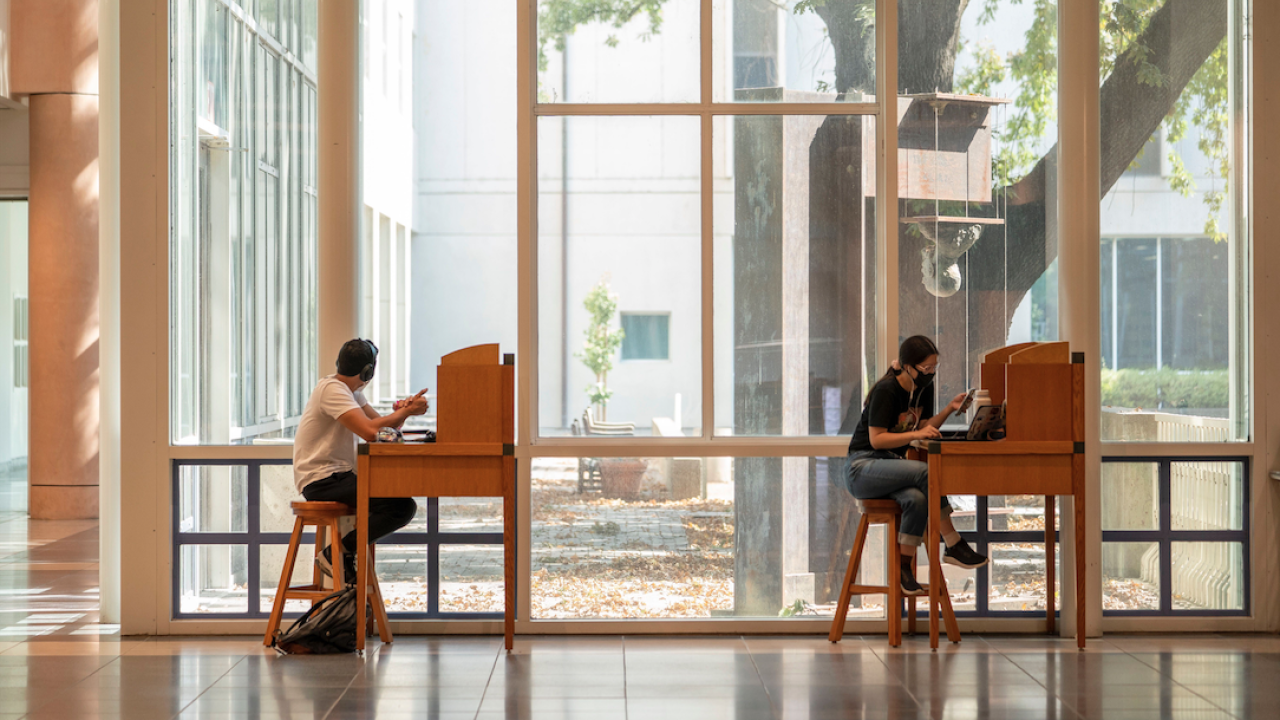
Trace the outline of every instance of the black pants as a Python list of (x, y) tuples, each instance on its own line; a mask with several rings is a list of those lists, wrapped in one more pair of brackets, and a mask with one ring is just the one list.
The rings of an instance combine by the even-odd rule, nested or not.
[[(411, 498), (370, 498), (368, 530), (370, 542), (375, 542), (408, 524), (414, 518), (417, 508), (416, 502)], [(340, 502), (355, 507), (357, 503), (357, 478), (354, 472), (341, 472), (304, 486), (302, 493), (307, 501), (318, 502)], [(357, 533), (354, 529), (342, 539), (346, 551), (354, 553), (357, 548)]]

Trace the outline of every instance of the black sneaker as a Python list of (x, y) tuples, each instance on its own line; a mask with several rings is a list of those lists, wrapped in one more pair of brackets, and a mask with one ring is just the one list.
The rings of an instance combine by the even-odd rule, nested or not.
[(904, 564), (900, 566), (900, 579), (901, 589), (904, 596), (913, 597), (918, 597), (928, 593), (917, 581), (914, 575), (912, 566)]
[(968, 569), (978, 568), (985, 565), (989, 562), (989, 558), (974, 551), (965, 540), (961, 539), (954, 545), (945, 549), (944, 558), (945, 563)]
[[(314, 560), (324, 576), (333, 578), (331, 552), (332, 546), (327, 546), (318, 557)], [(349, 585), (354, 585), (356, 576), (356, 567), (354, 557), (349, 553), (343, 555), (344, 565), (344, 584)]]

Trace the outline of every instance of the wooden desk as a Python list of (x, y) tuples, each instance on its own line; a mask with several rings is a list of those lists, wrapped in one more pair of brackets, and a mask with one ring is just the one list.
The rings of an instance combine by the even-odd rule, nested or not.
[[(438, 371), (438, 426), (436, 443), (377, 443), (360, 445), (357, 466), (358, 490), (357, 517), (357, 577), (364, 578), (368, 568), (368, 518), (370, 497), (503, 497), (504, 518), (504, 648), (512, 650), (515, 612), (515, 504), (516, 468), (514, 454), (514, 357), (508, 354), (501, 365), (497, 363), (498, 345), (484, 345), (462, 350), (442, 358)], [(357, 607), (365, 607), (367, 582), (357, 582)], [(357, 650), (364, 650), (365, 634), (360, 632), (357, 641)], [(382, 642), (392, 641), (388, 631)]]
[[(1055, 629), (1054, 585), (1056, 573), (1054, 511), (1054, 496), (1073, 496), (1075, 500), (1075, 587), (1078, 647), (1085, 648), (1085, 557), (1083, 448), (1070, 441), (1018, 441), (1002, 440), (990, 442), (928, 442), (929, 488), (929, 509), (938, 509), (943, 495), (1046, 495), (1045, 557), (1046, 561), (1046, 628), (1051, 635)], [(929, 606), (931, 648), (938, 648), (938, 614), (942, 567), (940, 561), (941, 520), (938, 512), (930, 512), (925, 542), (930, 558)]]
[(1046, 496), (1046, 612), (1049, 633), (1054, 631), (1055, 534), (1053, 496), (1074, 496), (1074, 506), (1077, 645), (1085, 647), (1085, 512), (1084, 355), (1070, 352), (1066, 342), (1020, 343), (986, 353), (981, 366), (981, 386), (988, 391), (993, 405), (1005, 404), (1006, 439), (988, 442), (956, 442), (934, 441), (928, 442), (929, 490), (929, 523), (925, 543), (930, 555), (930, 647), (938, 648), (938, 592), (941, 569), (938, 545), (940, 538), (939, 504), (942, 496), (950, 494), (996, 495), (1030, 494)]

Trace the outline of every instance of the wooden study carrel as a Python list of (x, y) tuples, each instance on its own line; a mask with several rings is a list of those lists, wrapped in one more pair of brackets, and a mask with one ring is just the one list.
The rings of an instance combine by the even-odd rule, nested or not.
[[(364, 578), (368, 562), (368, 507), (370, 497), (503, 497), (504, 582), (505, 588), (504, 630), (505, 648), (511, 650), (513, 642), (515, 602), (515, 552), (514, 355), (500, 356), (498, 344), (486, 344), (457, 351), (441, 358), (437, 379), (437, 440), (433, 443), (377, 443), (360, 445), (357, 470), (358, 486), (357, 525), (358, 538), (357, 577)], [(357, 581), (357, 607), (365, 607), (367, 583)], [(364, 633), (358, 633), (357, 649), (364, 650)], [(389, 630), (381, 640), (391, 641)]]
[[(929, 508), (939, 508), (941, 497), (950, 494), (995, 495), (1045, 495), (1046, 619), (1049, 633), (1055, 629), (1055, 605), (1054, 601), (1055, 557), (1054, 496), (1074, 496), (1074, 528), (1076, 623), (1077, 646), (1085, 646), (1085, 550), (1084, 359), (1082, 353), (1071, 354), (1067, 342), (1014, 344), (988, 353), (981, 364), (981, 387), (988, 391), (993, 405), (1006, 404), (1006, 437), (1001, 440), (985, 442), (928, 442), (929, 486)], [(930, 512), (926, 545), (930, 554), (930, 646), (938, 647), (938, 596), (942, 571), (939, 556), (940, 522), (937, 512)]]

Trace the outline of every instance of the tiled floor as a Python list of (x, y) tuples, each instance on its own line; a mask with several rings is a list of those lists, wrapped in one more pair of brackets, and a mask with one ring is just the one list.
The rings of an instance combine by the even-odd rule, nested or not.
[(1106, 720), (1280, 718), (1280, 636), (1107, 636), (1080, 653), (1070, 641), (1030, 637), (972, 636), (932, 654), (925, 638), (909, 638), (901, 649), (888, 649), (882, 636), (850, 637), (833, 646), (822, 637), (519, 637), (515, 653), (503, 653), (499, 638), (401, 638), (388, 647), (374, 644), (367, 656), (279, 657), (263, 650), (257, 638), (121, 638), (115, 627), (97, 624), (96, 528), (93, 523), (32, 523), (19, 516), (0, 516), (0, 720), (11, 718), (289, 718), (312, 720), (347, 718), (554, 718), (703, 720), (773, 718), (1097, 718)]

